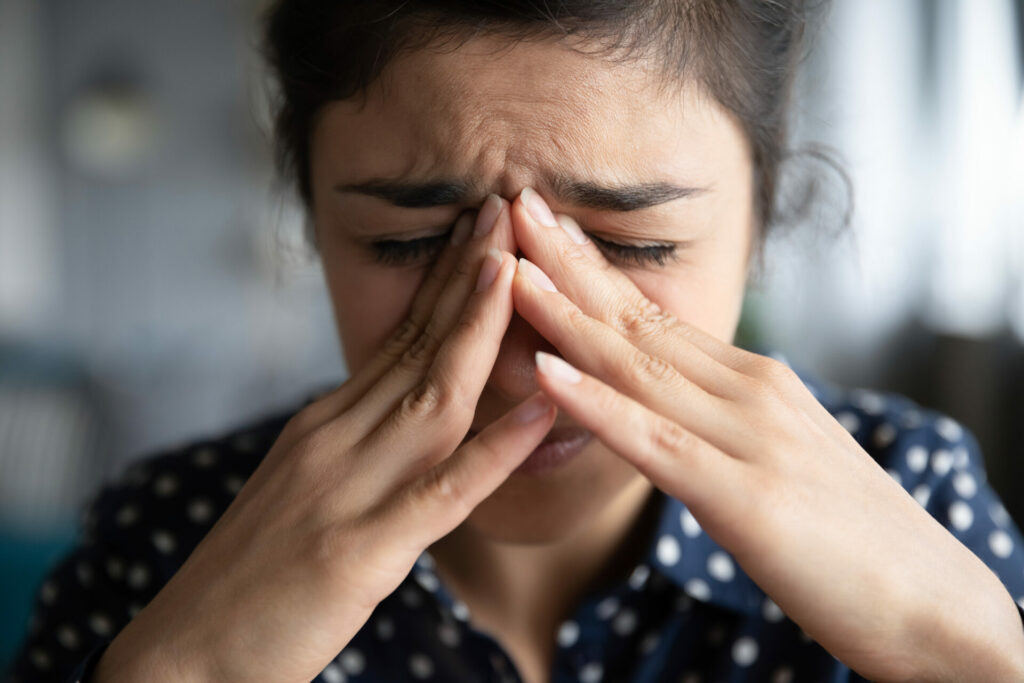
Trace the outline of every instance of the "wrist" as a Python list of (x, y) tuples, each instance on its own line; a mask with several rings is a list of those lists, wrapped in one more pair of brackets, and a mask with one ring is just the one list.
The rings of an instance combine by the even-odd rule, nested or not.
[(916, 626), (907, 641), (914, 648), (917, 673), (911, 679), (917, 681), (1024, 681), (1024, 628), (1017, 605), (996, 576), (978, 560), (984, 575), (975, 580), (951, 584), (940, 603), (922, 607), (913, 622)]

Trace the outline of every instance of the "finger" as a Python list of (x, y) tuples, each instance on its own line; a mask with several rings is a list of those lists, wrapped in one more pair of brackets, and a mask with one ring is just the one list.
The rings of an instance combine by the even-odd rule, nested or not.
[(395, 520), (394, 527), (407, 532), (404, 542), (412, 544), (414, 552), (418, 552), (451, 531), (466, 519), (475, 507), (501, 485), (521, 462), (541, 443), (554, 422), (557, 412), (549, 399), (538, 392), (482, 431), (461, 447), (451, 456), (412, 480), (411, 484), (404, 486), (388, 505), (386, 514)]
[(715, 499), (720, 500), (729, 490), (734, 489), (746, 470), (742, 461), (731, 458), (690, 430), (593, 377), (578, 370), (558, 357), (537, 351), (537, 378), (542, 390), (564, 411), (580, 424), (591, 431), (607, 446), (631, 463), (659, 489), (699, 510)]
[[(595, 243), (587, 238), (577, 223), (569, 215), (554, 216), (539, 194), (527, 187), (513, 204), (511, 213), (517, 244), (526, 255), (547, 273), (558, 288), (590, 315), (608, 324), (633, 343), (687, 371), (697, 382), (714, 384), (718, 363), (739, 373), (752, 354), (720, 340), (693, 326), (679, 320), (650, 301), (628, 276), (608, 261)], [(666, 338), (663, 331), (671, 331), (671, 338)]]
[(659, 413), (680, 423), (714, 445), (733, 455), (741, 455), (748, 445), (740, 437), (749, 437), (749, 427), (737, 424), (740, 406), (707, 390), (669, 363), (636, 347), (607, 325), (585, 314), (578, 306), (563, 295), (534, 282), (544, 275), (525, 259), (521, 259), (513, 288), (516, 310), (527, 322), (558, 349), (567, 360)]
[(400, 478), (432, 466), (452, 453), (465, 436), (472, 422), (478, 401), (495, 362), (506, 330), (511, 320), (512, 306), (510, 291), (515, 262), (510, 254), (491, 249), (486, 256), (477, 281), (478, 288), (472, 295), (452, 333), (445, 339), (422, 379), (409, 390), (376, 430), (366, 436), (359, 449), (369, 452), (407, 453), (406, 457), (392, 459), (386, 468)]
[(362, 368), (334, 390), (326, 393), (301, 411), (302, 431), (309, 431), (337, 416), (365, 394), (398, 359), (425, 328), (444, 288), (464, 251), (474, 227), (476, 212), (469, 211), (461, 214), (454, 224), (449, 242), (428, 272), (416, 293), (406, 317), (383, 344), (379, 352)]

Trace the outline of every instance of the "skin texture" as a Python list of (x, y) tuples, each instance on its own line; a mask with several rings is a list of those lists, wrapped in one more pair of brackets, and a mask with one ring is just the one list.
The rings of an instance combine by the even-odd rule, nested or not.
[[(462, 210), (478, 208), (488, 192), (513, 200), (525, 186), (536, 187), (556, 211), (575, 218), (584, 230), (626, 245), (651, 241), (684, 243), (666, 265), (617, 264), (653, 302), (722, 340), (731, 342), (739, 319), (753, 235), (752, 170), (747, 143), (736, 121), (691, 84), (679, 92), (663, 92), (655, 75), (642, 64), (619, 65), (579, 54), (556, 44), (529, 43), (511, 47), (496, 39), (477, 39), (456, 51), (420, 52), (394, 62), (364, 100), (332, 103), (320, 115), (312, 140), (313, 219), (347, 364), (357, 371), (403, 317), (424, 276), (429, 256), (402, 268), (376, 263), (365, 241), (383, 236), (406, 239), (443, 232)], [(510, 632), (506, 640), (521, 644), (520, 668), (543, 669), (522, 662), (550, 657), (554, 631), (572, 603), (623, 543), (652, 489), (631, 465), (594, 438), (581, 455), (565, 467), (541, 477), (514, 475), (472, 512), (466, 524), (434, 550), (442, 575), (459, 587), (477, 622)], [(554, 348), (517, 314), (513, 319), (477, 408), (472, 428), (481, 429), (538, 388), (533, 369), (533, 352)], [(560, 200), (547, 180), (554, 172), (608, 184), (666, 182), (702, 190), (695, 195), (632, 212), (597, 210)], [(380, 198), (334, 188), (379, 179), (422, 182), (457, 179), (475, 190), (459, 204), (427, 209), (399, 208)], [(506, 250), (519, 252), (510, 230)], [(574, 424), (564, 413), (555, 424)]]

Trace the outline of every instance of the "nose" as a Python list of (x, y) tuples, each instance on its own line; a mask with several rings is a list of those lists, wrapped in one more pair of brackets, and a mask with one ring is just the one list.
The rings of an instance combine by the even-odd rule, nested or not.
[(509, 326), (502, 340), (495, 363), (487, 383), (488, 390), (496, 394), (510, 405), (521, 401), (536, 391), (538, 387), (534, 374), (535, 352), (539, 350), (558, 354), (553, 346), (519, 315), (514, 312)]

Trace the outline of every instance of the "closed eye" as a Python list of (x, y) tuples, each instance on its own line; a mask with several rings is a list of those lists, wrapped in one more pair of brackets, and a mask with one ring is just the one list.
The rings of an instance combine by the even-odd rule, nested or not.
[(599, 248), (612, 260), (624, 265), (631, 265), (642, 266), (651, 265), (664, 266), (668, 262), (678, 260), (678, 245), (674, 243), (659, 243), (640, 245), (628, 245), (614, 242), (590, 233), (590, 237)]
[(450, 231), (441, 234), (408, 240), (400, 240), (390, 239), (371, 242), (369, 246), (376, 262), (389, 266), (405, 266), (422, 262), (426, 263), (435, 259), (450, 239)]

